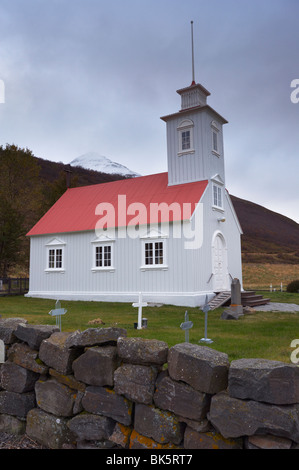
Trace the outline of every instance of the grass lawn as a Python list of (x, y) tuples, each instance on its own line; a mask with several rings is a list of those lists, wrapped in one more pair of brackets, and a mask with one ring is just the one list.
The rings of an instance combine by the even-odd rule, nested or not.
[(261, 289), (270, 290), (270, 285), (272, 285), (273, 289), (280, 290), (281, 282), (285, 290), (288, 283), (299, 278), (299, 264), (293, 264), (247, 263), (242, 263), (243, 285), (245, 290), (254, 290)]
[[(282, 361), (290, 363), (290, 355), (293, 350), (290, 346), (292, 340), (299, 338), (299, 313), (259, 312), (241, 317), (238, 321), (230, 320), (225, 321), (220, 319), (223, 307), (208, 313), (208, 327), (207, 336), (213, 340), (212, 344), (205, 346), (227, 353), (230, 360), (241, 358), (263, 358)], [(167, 342), (170, 347), (185, 340), (184, 331), (180, 329), (180, 325), (184, 320), (185, 311), (188, 310), (189, 318), (193, 323), (193, 327), (190, 331), (190, 343), (199, 344), (199, 340), (204, 336), (204, 313), (198, 308), (188, 308), (165, 305), (158, 307), (147, 307), (143, 309), (143, 315), (148, 321), (148, 327), (141, 330), (134, 329), (134, 322), (137, 322), (137, 309), (132, 307), (132, 304), (124, 303), (91, 302), (71, 301), (61, 301), (62, 307), (66, 308), (67, 312), (62, 318), (62, 331), (84, 330), (92, 326), (87, 323), (91, 320), (99, 318), (105, 323), (104, 327), (116, 326), (126, 329), (129, 337), (155, 338)], [(15, 317), (22, 317), (32, 324), (55, 324), (55, 319), (47, 313), (55, 307), (55, 301), (42, 299), (32, 299), (21, 296), (0, 298), (0, 314), (2, 318)], [(299, 304), (299, 294), (292, 294), (277, 292), (265, 293), (272, 300), (278, 302), (286, 302)]]

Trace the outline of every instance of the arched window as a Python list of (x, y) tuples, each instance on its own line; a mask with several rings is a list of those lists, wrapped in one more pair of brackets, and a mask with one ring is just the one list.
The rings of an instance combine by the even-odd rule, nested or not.
[(193, 131), (194, 125), (193, 121), (189, 120), (183, 120), (179, 125), (177, 129), (178, 131), (178, 155), (182, 155), (188, 153), (193, 153), (194, 151), (193, 136)]

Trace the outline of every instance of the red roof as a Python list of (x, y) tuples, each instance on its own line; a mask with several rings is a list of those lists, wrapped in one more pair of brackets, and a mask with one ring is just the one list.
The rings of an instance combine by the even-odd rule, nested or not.
[[(177, 185), (168, 186), (168, 172), (158, 174), (75, 188), (68, 189), (52, 207), (27, 234), (29, 236), (36, 235), (95, 230), (96, 224), (104, 220), (103, 216), (110, 214), (109, 221), (106, 217), (107, 226), (114, 227), (126, 226), (129, 224), (136, 225), (136, 215), (140, 224), (147, 223), (168, 222), (190, 218), (197, 204), (200, 200), (208, 184), (208, 180)], [(161, 204), (160, 209), (164, 207), (158, 221), (156, 217), (150, 217), (150, 213), (157, 213), (157, 204)], [(169, 210), (172, 203), (176, 203), (172, 206), (175, 211)], [(108, 212), (102, 211), (106, 208)]]

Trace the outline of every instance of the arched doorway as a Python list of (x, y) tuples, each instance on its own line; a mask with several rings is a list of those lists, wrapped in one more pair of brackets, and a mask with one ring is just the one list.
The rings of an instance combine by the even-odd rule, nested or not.
[(228, 273), (227, 256), (227, 252), (226, 243), (223, 234), (220, 232), (216, 232), (213, 237), (212, 244), (212, 259), (213, 281), (213, 288), (214, 292), (224, 291), (229, 289), (228, 282)]

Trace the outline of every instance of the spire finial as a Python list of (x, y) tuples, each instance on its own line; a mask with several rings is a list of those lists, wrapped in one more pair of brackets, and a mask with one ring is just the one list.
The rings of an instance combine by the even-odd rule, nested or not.
[(192, 52), (192, 82), (191, 86), (194, 85), (195, 85), (195, 78), (194, 61), (194, 50), (193, 33), (193, 21), (191, 21), (191, 36)]

